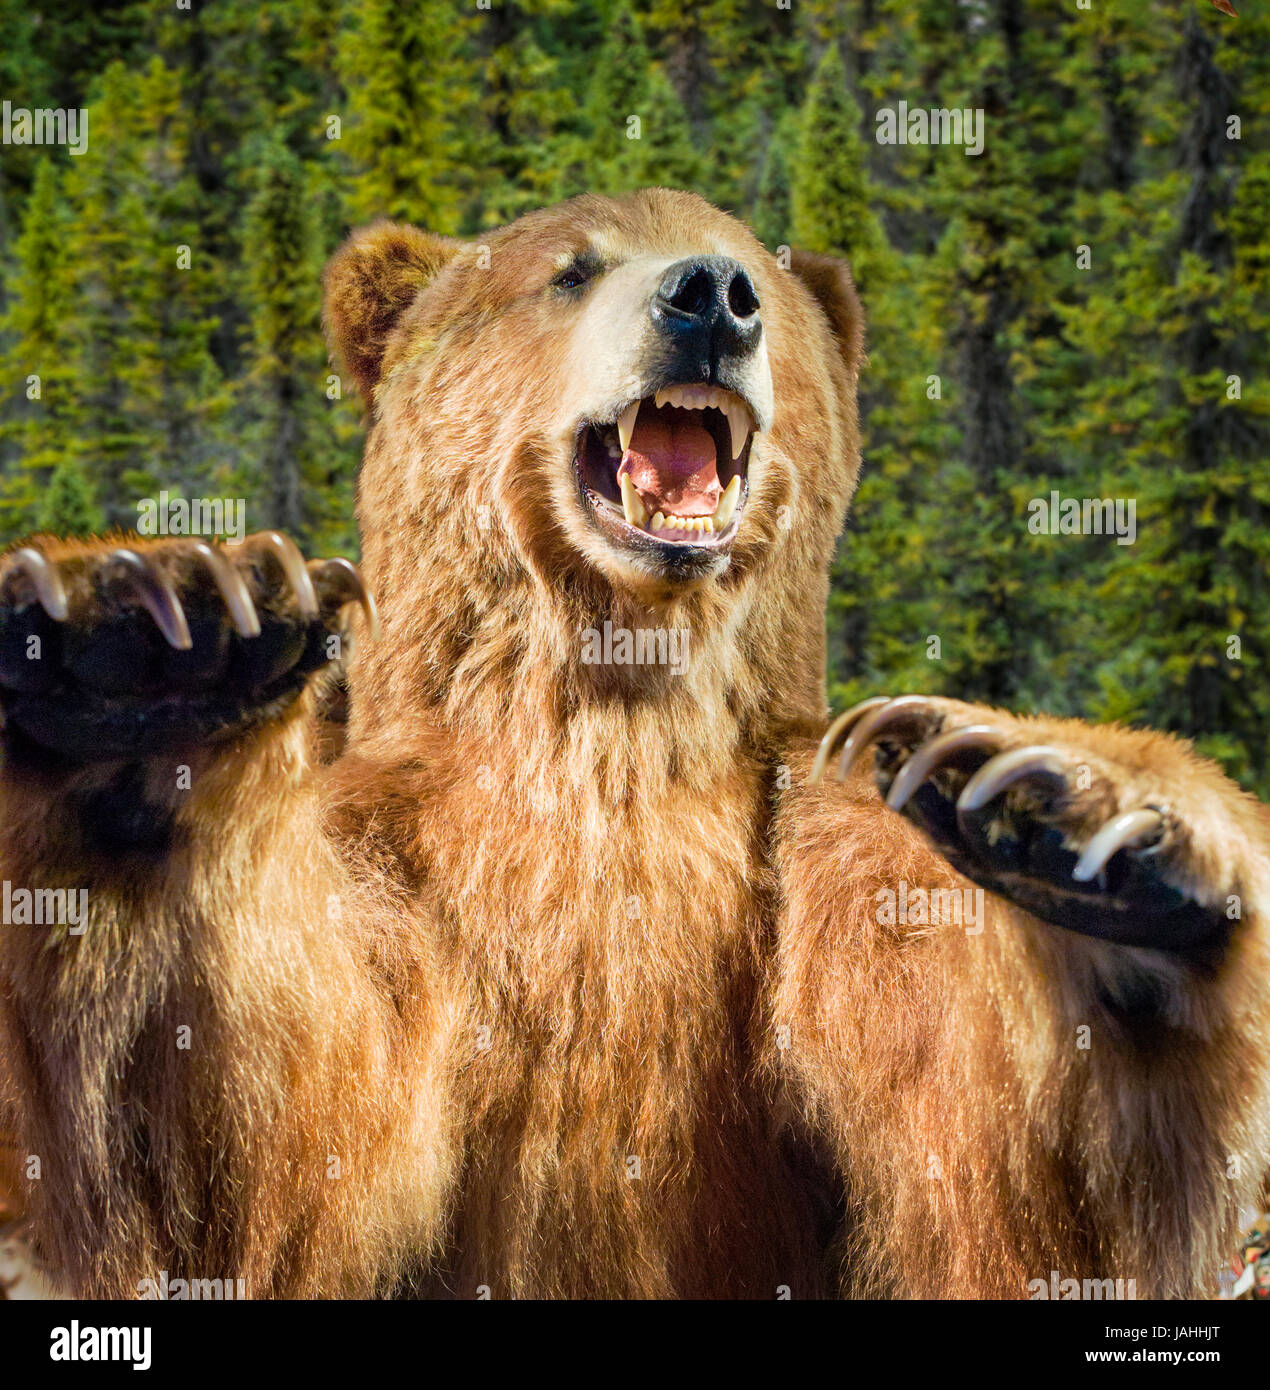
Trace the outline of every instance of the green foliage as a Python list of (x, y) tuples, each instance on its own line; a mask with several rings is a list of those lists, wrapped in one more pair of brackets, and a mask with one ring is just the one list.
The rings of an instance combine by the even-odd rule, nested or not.
[(87, 536), (101, 530), (104, 525), (104, 516), (96, 502), (91, 482), (84, 468), (75, 458), (67, 456), (62, 458), (53, 471), (38, 506), (36, 525), (40, 531), (63, 536)]
[(330, 402), (321, 388), (327, 376), (318, 302), (312, 288), (320, 278), (323, 257), (318, 213), (301, 160), (279, 141), (262, 141), (254, 156), (257, 186), (246, 208), (242, 240), (245, 275), (242, 297), (252, 308), (248, 337), (245, 401), (247, 456), (237, 482), (246, 497), (260, 499), (269, 522), (312, 544), (347, 534), (352, 498), (352, 475), (337, 446)]
[[(797, 245), (850, 258), (869, 312), (869, 362), (860, 379), (866, 467), (833, 573), (828, 629), (833, 703), (883, 691), (914, 690), (1154, 724), (1192, 736), (1249, 786), (1270, 793), (1270, 468), (1270, 19), (1250, 4), (1235, 22), (1194, 0), (1080, 9), (1048, 0), (952, 5), (943, 0), (800, 0), (789, 8), (730, 0), (493, 0), (488, 8), (379, 0), (224, 0), (156, 13), (138, 0), (107, 0), (75, 14), (0, 0), (0, 86), (15, 104), (89, 107), (88, 153), (6, 146), (0, 164), (0, 526), (7, 540), (39, 527), (68, 532), (135, 523), (137, 501), (156, 492), (246, 497), (251, 526), (286, 526), (318, 550), (353, 548), (352, 489), (360, 443), (357, 409), (332, 381), (319, 328), (320, 267), (350, 226), (382, 215), (471, 236), (562, 196), (658, 183), (691, 187), (746, 219), (769, 248)], [(1029, 532), (1028, 505), (1051, 494), (1135, 502), (1137, 539)], [(983, 110), (985, 147), (878, 142), (878, 116), (899, 107)]]
[(7, 311), (0, 326), (6, 345), (2, 360), (3, 379), (19, 387), (0, 425), (0, 441), (10, 458), (0, 483), (5, 529), (17, 534), (32, 524), (42, 489), (48, 486), (49, 476), (70, 447), (71, 429), (66, 351), (73, 298), (65, 241), (68, 221), (61, 193), (61, 168), (49, 160), (38, 166), (22, 229), (13, 250), (12, 266), (6, 285)]
[(438, 232), (457, 231), (460, 213), (465, 111), (471, 101), (470, 62), (462, 43), (468, 26), (455, 7), (408, 0), (362, 0), (348, 7), (349, 20), (338, 47), (338, 78), (346, 96), (348, 118), (342, 141), (349, 163), (347, 206), (353, 222), (384, 216), (416, 222)]
[(871, 207), (861, 128), (862, 113), (847, 84), (846, 73), (837, 45), (831, 42), (817, 66), (802, 113), (792, 176), (792, 231), (796, 243), (807, 250), (845, 256), (851, 261), (859, 283), (865, 285), (884, 238)]

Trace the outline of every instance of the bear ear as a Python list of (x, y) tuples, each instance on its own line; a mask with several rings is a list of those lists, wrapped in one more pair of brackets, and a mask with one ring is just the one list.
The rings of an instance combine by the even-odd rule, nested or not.
[(353, 233), (328, 263), (324, 275), (323, 316), (328, 343), (335, 356), (350, 371), (364, 400), (370, 403), (381, 373), (385, 348), (393, 327), (427, 282), (447, 264), (464, 244), (457, 240), (430, 234), (406, 224), (381, 221)]
[(865, 316), (849, 267), (844, 260), (829, 255), (793, 250), (790, 254), (790, 268), (819, 303), (839, 344), (840, 351), (849, 370), (855, 375), (863, 361)]

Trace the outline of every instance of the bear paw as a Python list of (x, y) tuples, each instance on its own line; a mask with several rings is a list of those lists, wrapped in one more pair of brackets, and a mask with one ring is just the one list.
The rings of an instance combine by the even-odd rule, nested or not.
[(342, 655), (341, 612), (350, 601), (362, 605), (372, 636), (378, 626), (374, 605), (355, 566), (343, 559), (305, 561), (293, 542), (279, 532), (263, 532), (225, 548), (199, 540), (59, 542), (42, 537), (0, 558), (0, 711), (8, 750), (22, 752), (23, 741), (76, 762), (154, 754), (171, 748), (223, 738), (276, 717), (296, 699), (314, 673)]
[(1192, 830), (1162, 789), (1144, 788), (1141, 769), (1118, 768), (1104, 756), (1071, 745), (1070, 731), (1081, 726), (1063, 725), (1061, 743), (1035, 742), (1035, 730), (1007, 715), (942, 699), (909, 696), (866, 700), (838, 718), (821, 742), (811, 780), (822, 778), (839, 740), (846, 736), (836, 768), (841, 781), (867, 746), (875, 745), (875, 777), (888, 806), (918, 826), (951, 864), (972, 881), (1057, 926), (1124, 945), (1176, 952), (1203, 952), (1222, 943), (1231, 928), (1218, 884), (1202, 900), (1178, 885), (1197, 882)]

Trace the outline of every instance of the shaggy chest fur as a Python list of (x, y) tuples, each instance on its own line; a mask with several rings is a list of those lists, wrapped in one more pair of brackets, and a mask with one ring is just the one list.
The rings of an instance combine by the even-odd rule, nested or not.
[(757, 765), (688, 758), (673, 736), (650, 742), (611, 723), (608, 737), (580, 722), (528, 757), (514, 740), (447, 746), (428, 782), (418, 854), (421, 883), (443, 937), (445, 970), (461, 1011), (453, 1061), (453, 1093), (465, 1141), (455, 1193), (449, 1259), (431, 1286), (469, 1297), (483, 1284), (496, 1296), (774, 1295), (782, 1284), (803, 1295), (818, 1290), (826, 1191), (794, 1136), (782, 1130), (769, 1068), (774, 1039), (764, 997), (772, 894), (763, 838), (770, 773)]

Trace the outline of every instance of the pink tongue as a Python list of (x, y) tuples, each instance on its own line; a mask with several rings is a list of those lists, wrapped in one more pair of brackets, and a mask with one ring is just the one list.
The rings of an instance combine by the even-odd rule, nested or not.
[(627, 473), (650, 514), (658, 510), (681, 516), (708, 516), (716, 512), (722, 488), (718, 477), (714, 442), (708, 430), (689, 419), (669, 423), (661, 412), (641, 411), (618, 471), (618, 479)]

